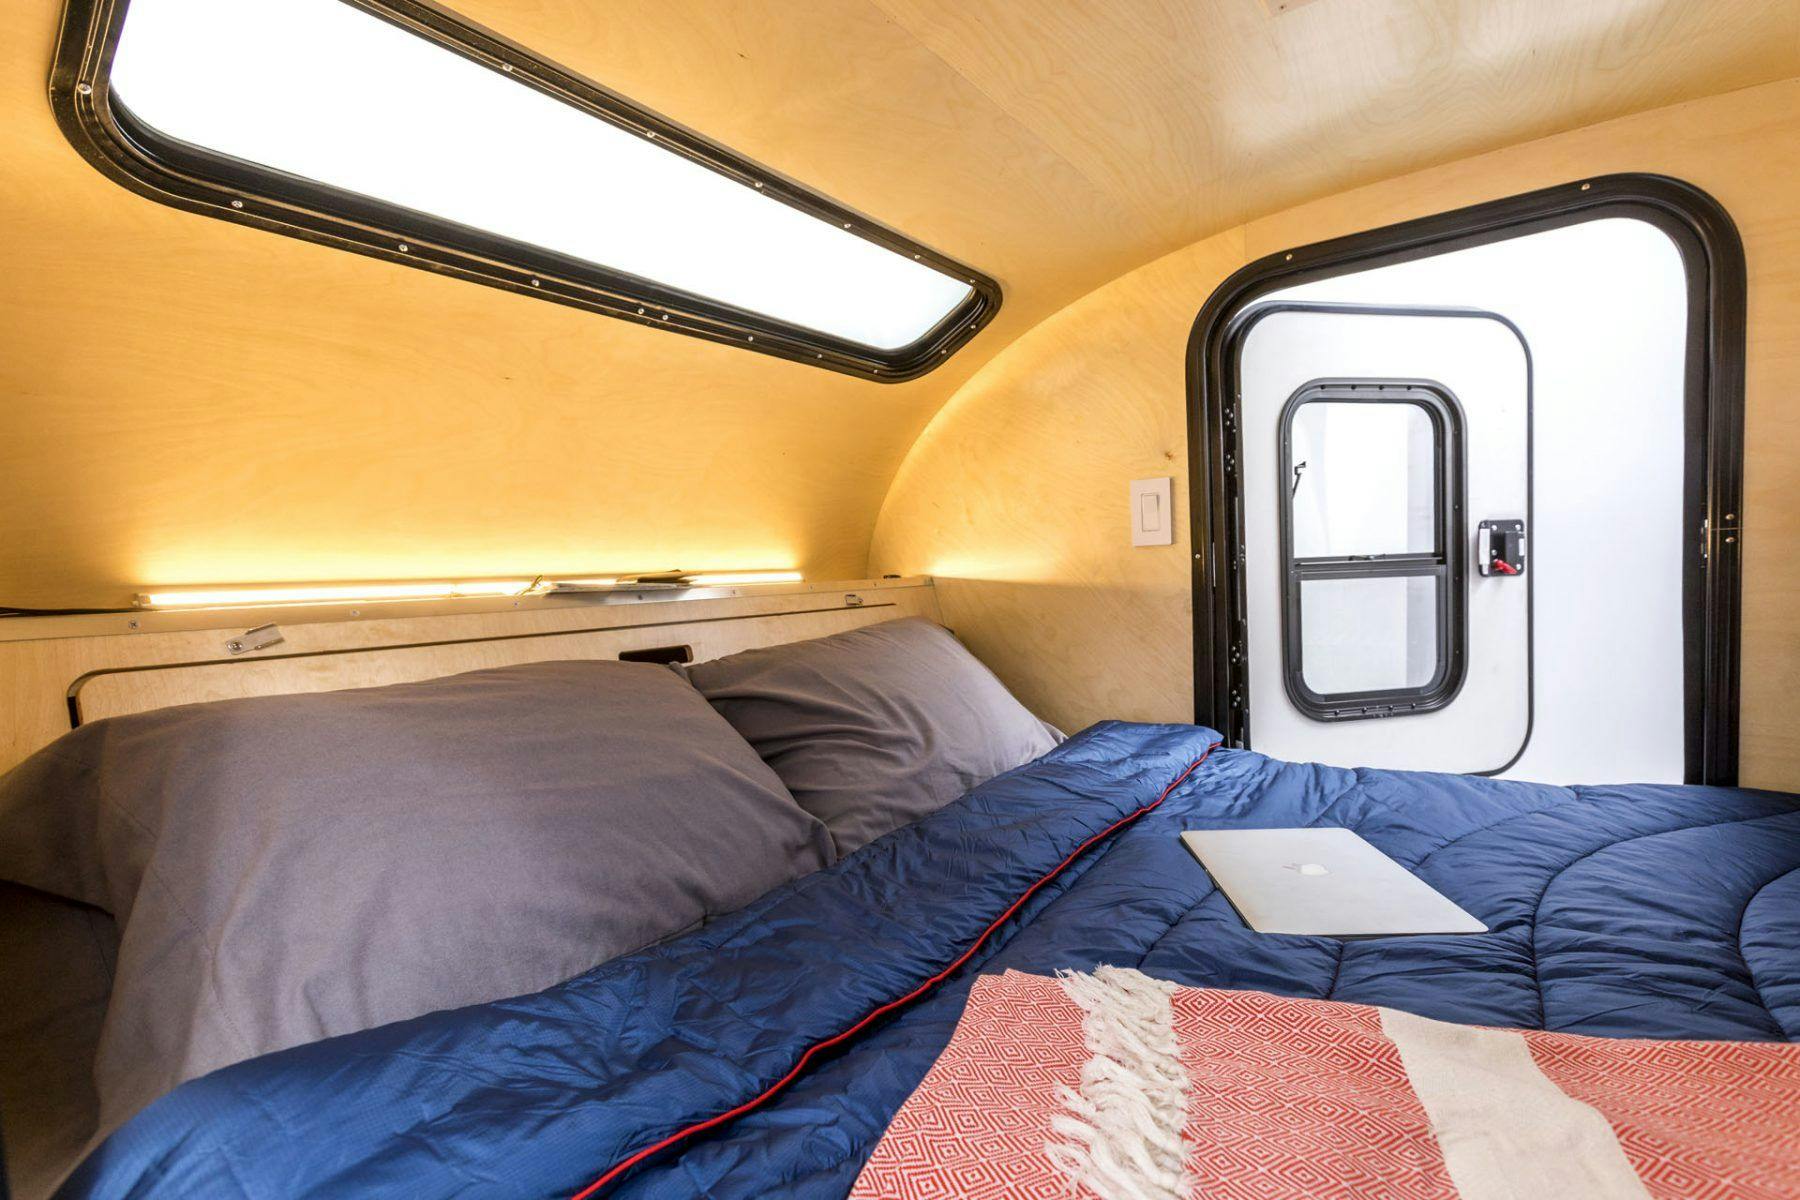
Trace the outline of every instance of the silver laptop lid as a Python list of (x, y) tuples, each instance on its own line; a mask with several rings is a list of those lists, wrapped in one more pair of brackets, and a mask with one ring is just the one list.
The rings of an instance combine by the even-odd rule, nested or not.
[(1182, 833), (1183, 841), (1252, 929), (1265, 933), (1344, 937), (1484, 933), (1488, 927), (1349, 829), (1333, 827), (1279, 829), (1195, 831)]

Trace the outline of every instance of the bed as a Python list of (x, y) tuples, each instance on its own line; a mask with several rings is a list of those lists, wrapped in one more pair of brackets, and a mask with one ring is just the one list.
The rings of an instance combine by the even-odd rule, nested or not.
[[(1127, 969), (1162, 984), (1344, 1001), (1441, 1021), (1587, 1035), (1779, 1044), (1800, 1040), (1800, 798), (1734, 789), (1648, 786), (1570, 788), (1290, 763), (1224, 747), (1203, 727), (1104, 723), (1067, 740), (1027, 712), (929, 613), (871, 612), (850, 597), (825, 611), (800, 598), (798, 616), (837, 624), (796, 641), (764, 612), (678, 626), (643, 617), (650, 637), (676, 629), (720, 653), (686, 665), (625, 661), (599, 631), (504, 641), (501, 667), (482, 643), (452, 643), (454, 674), (419, 661), (416, 643), (329, 659), (118, 670), (83, 722), (0, 778), (0, 877), (64, 898), (88, 924), (122, 931), (77, 1012), (97, 1033), (85, 1155), (36, 1159), (33, 1185), (69, 1197), (842, 1196), (950, 1041), (976, 980)], [(1348, 940), (1258, 935), (1247, 929), (1177, 837), (1187, 829), (1300, 825), (1354, 828), (1490, 926), (1486, 935)], [(186, 673), (209, 702), (167, 706)], [(56, 947), (98, 939), (68, 925)], [(82, 1078), (69, 1049), (61, 1084)]]
[[(253, 1059), (186, 1084), (140, 1113), (83, 1164), (66, 1186), (67, 1196), (686, 1196), (844, 1196), (892, 1116), (948, 1041), (972, 981), (984, 973), (1127, 965), (1180, 983), (1352, 1000), (1454, 1021), (1620, 1036), (1785, 1041), (1800, 1037), (1800, 802), (1787, 795), (1698, 787), (1566, 788), (1286, 763), (1220, 747), (1204, 728), (1102, 724), (930, 814), (704, 928), (529, 996), (430, 1015)], [(1350, 941), (1265, 936), (1249, 933), (1176, 838), (1182, 829), (1322, 824), (1354, 828), (1491, 925), (1486, 936)]]
[[(701, 661), (914, 616), (938, 619), (936, 591), (927, 577), (872, 580), (715, 586), (679, 591), (557, 594), (360, 605), (338, 602), (260, 608), (12, 618), (0, 626), (0, 778), (77, 728), (198, 704), (381, 687), (545, 661)], [(112, 914), (65, 894), (0, 882), (0, 1139), (14, 1200), (40, 1200), (77, 1159), (100, 1127), (102, 1104), (92, 1069), (106, 1023), (116, 1004), (119, 930)], [(27, 848), (17, 828), (0, 828), (0, 860)], [(0, 879), (18, 879), (0, 862)]]

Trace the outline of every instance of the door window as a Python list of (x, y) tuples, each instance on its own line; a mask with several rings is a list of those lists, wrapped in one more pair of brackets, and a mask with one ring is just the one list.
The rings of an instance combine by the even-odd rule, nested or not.
[(1297, 707), (1314, 720), (1341, 720), (1426, 711), (1447, 703), (1461, 683), (1464, 634), (1461, 603), (1462, 429), (1458, 403), (1442, 385), (1409, 381), (1357, 380), (1309, 383), (1291, 396), (1281, 418), (1280, 504), (1285, 561), (1283, 642), (1288, 692)]

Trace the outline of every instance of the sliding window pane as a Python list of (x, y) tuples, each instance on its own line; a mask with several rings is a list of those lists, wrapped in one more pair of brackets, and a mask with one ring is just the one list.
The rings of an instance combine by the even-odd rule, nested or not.
[(1414, 403), (1310, 401), (1297, 407), (1290, 424), (1292, 476), (1286, 483), (1292, 508), (1295, 557), (1332, 558), (1394, 554), (1431, 554), (1436, 552), (1439, 495), (1437, 431), (1428, 410)]
[(1309, 690), (1323, 696), (1426, 688), (1438, 672), (1441, 647), (1438, 625), (1437, 575), (1360, 578), (1313, 578), (1300, 581), (1301, 676)]

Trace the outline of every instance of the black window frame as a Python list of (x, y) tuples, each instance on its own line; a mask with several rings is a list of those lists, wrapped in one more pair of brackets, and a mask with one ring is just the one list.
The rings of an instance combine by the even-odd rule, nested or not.
[(214, 152), (161, 133), (135, 116), (111, 93), (110, 67), (130, 0), (67, 0), (48, 89), (59, 127), (77, 151), (102, 173), (134, 192), (173, 207), (694, 337), (886, 383), (916, 379), (939, 367), (991, 322), (1003, 299), (996, 280), (473, 23), (423, 0), (338, 0), (627, 131), (646, 138), (800, 211), (967, 282), (971, 296), (918, 339), (895, 350), (880, 350), (509, 238)]
[[(1278, 420), (1279, 464), (1276, 480), (1281, 557), (1283, 677), (1288, 699), (1308, 718), (1324, 722), (1426, 713), (1449, 705), (1461, 689), (1466, 673), (1467, 628), (1464, 577), (1466, 441), (1461, 403), (1444, 384), (1424, 379), (1316, 379), (1300, 386), (1285, 403)], [(1432, 551), (1301, 558), (1294, 553), (1293, 500), (1297, 494), (1291, 428), (1302, 407), (1313, 403), (1406, 404), (1421, 408), (1430, 419), (1434, 437), (1433, 488), (1436, 501)], [(1301, 588), (1312, 580), (1430, 577), (1436, 580), (1436, 668), (1421, 687), (1322, 694), (1305, 682)]]
[(1682, 258), (1688, 296), (1684, 391), (1686, 436), (1683, 515), (1684, 775), (1685, 782), (1733, 787), (1737, 782), (1740, 679), (1744, 399), (1747, 286), (1743, 242), (1728, 212), (1703, 189), (1666, 175), (1623, 173), (1589, 178), (1266, 255), (1239, 269), (1214, 291), (1195, 318), (1187, 348), (1193, 644), (1196, 722), (1215, 728), (1236, 748), (1251, 745), (1239, 439), (1241, 428), (1229, 350), (1245, 310), (1271, 292), (1310, 282), (1610, 217), (1642, 220), (1668, 235)]

